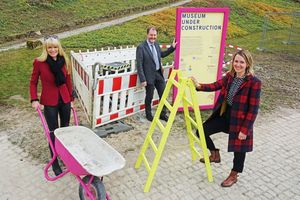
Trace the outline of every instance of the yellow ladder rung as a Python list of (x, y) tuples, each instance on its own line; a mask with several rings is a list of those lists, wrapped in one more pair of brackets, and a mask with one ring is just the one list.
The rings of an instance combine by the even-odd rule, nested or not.
[(158, 150), (155, 144), (152, 139), (153, 138), (149, 138), (149, 141), (155, 153), (157, 153)]
[(146, 168), (148, 173), (150, 173), (151, 169), (151, 168), (145, 155), (144, 153), (142, 156), (142, 157)]
[(175, 80), (173, 80), (175, 79), (171, 80), (172, 84), (176, 86), (177, 88), (181, 88), (180, 87), (179, 83)]
[(189, 116), (187, 116), (190, 121), (191, 122), (193, 126), (197, 128), (198, 127), (196, 122)]
[(185, 97), (182, 97), (184, 98), (182, 99), (188, 103), (188, 105), (193, 106), (192, 102), (190, 101)]
[(165, 131), (165, 127), (164, 126), (159, 119), (155, 119), (156, 121), (155, 120), (156, 123), (160, 129), (163, 134)]
[(194, 145), (192, 148), (192, 149), (197, 155), (197, 156), (201, 158), (202, 157), (203, 157), (198, 151), (195, 147)]
[(170, 112), (173, 108), (170, 103), (166, 100), (165, 99), (164, 104), (168, 109)]
[(198, 141), (199, 139), (192, 131), (190, 135), (193, 137), (194, 140)]

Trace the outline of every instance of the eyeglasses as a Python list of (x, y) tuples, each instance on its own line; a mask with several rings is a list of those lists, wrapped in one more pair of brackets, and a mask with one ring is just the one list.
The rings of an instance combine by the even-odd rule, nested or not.
[(47, 35), (45, 36), (44, 37), (44, 41), (48, 40), (49, 39), (54, 39), (58, 40), (58, 36), (56, 35)]

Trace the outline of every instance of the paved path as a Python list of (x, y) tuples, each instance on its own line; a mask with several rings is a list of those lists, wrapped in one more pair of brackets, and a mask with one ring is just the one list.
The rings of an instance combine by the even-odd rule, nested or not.
[[(162, 11), (169, 8), (183, 5), (189, 2), (191, 2), (191, 0), (185, 0), (177, 2), (165, 6), (163, 7), (150, 10), (124, 17), (97, 24), (76, 29), (56, 34), (60, 39), (66, 38), (71, 36), (80, 34), (81, 33), (88, 32), (105, 28), (106, 27), (115, 25), (123, 23), (134, 19), (142, 16), (151, 14)], [(7, 46), (0, 47), (0, 52), (5, 51), (12, 49), (16, 49), (21, 48), (26, 46), (26, 42), (21, 42), (16, 44)], [(41, 41), (44, 38), (40, 38)]]
[[(113, 200), (178, 200), (221, 199), (219, 200), (236, 199), (300, 199), (300, 142), (299, 138), (300, 130), (300, 110), (281, 110), (272, 115), (259, 119), (255, 129), (255, 152), (247, 154), (245, 170), (240, 176), (238, 183), (230, 188), (222, 188), (219, 184), (227, 176), (232, 164), (232, 154), (226, 153), (227, 139), (225, 133), (214, 136), (217, 146), (221, 147), (222, 164), (212, 164), (214, 183), (208, 183), (204, 167), (199, 161), (191, 162), (190, 153), (187, 146), (174, 143), (168, 145), (160, 163), (149, 193), (143, 193), (143, 188), (147, 175), (144, 166), (136, 171), (133, 167), (139, 149), (126, 155), (127, 164), (125, 168), (103, 178), (106, 188)], [(47, 182), (43, 177), (42, 169), (44, 165), (38, 164), (32, 161), (17, 146), (13, 145), (7, 140), (6, 136), (1, 136), (0, 141), (0, 200), (11, 200), (44, 199), (55, 200), (78, 199), (78, 182), (69, 175), (55, 182)], [(171, 142), (176, 140), (170, 135)]]

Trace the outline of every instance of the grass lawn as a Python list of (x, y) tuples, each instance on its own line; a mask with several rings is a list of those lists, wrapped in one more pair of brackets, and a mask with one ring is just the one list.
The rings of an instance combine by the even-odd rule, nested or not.
[(43, 34), (59, 32), (71, 29), (75, 27), (96, 23), (100, 21), (104, 21), (108, 19), (117, 18), (121, 16), (128, 15), (135, 12), (161, 6), (165, 4), (178, 1), (179, 0), (113, 0), (115, 1), (107, 0), (102, 1), (80, 0), (16, 0), (12, 1), (8, 0), (4, 0), (0, 2), (1, 17), (0, 20), (0, 44), (4, 42), (28, 36), (28, 33), (32, 31), (41, 31)]

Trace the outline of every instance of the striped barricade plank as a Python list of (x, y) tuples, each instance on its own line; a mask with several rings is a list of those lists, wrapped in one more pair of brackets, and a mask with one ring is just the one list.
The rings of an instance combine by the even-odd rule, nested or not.
[[(95, 126), (100, 126), (123, 118), (132, 115), (141, 111), (145, 109), (144, 98), (145, 100), (145, 90), (138, 83), (138, 77), (136, 73), (130, 74), (119, 74), (118, 76), (104, 77), (98, 81), (98, 87), (97, 91), (98, 97), (96, 101), (102, 102), (97, 104), (98, 106), (94, 108), (99, 113), (95, 118)], [(152, 104), (154, 106), (158, 105), (159, 99), (157, 92), (155, 90), (155, 93)], [(167, 78), (171, 71), (169, 67), (164, 70), (165, 78)]]
[[(99, 125), (103, 125), (120, 119), (124, 118), (124, 117), (132, 115), (145, 109), (145, 104), (140, 104), (142, 105), (137, 105), (130, 108), (122, 109), (124, 110), (119, 110), (118, 112), (110, 113), (100, 116), (97, 118), (96, 119), (96, 126)], [(158, 99), (154, 100), (153, 99), (152, 106), (158, 105), (159, 101)]]

